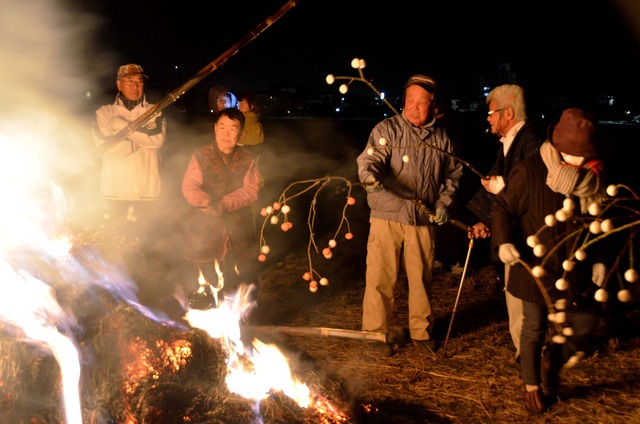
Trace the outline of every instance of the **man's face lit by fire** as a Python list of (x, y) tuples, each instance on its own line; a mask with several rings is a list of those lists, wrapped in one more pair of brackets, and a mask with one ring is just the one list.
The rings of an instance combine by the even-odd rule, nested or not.
[(240, 120), (234, 120), (222, 114), (214, 126), (215, 137), (219, 150), (226, 154), (231, 153), (239, 141), (242, 131)]
[(117, 80), (117, 88), (127, 100), (133, 101), (137, 101), (143, 96), (144, 90), (144, 80), (143, 76), (139, 75), (130, 75)]
[(405, 89), (405, 99), (403, 113), (409, 122), (415, 126), (420, 127), (429, 121), (433, 113), (435, 104), (434, 101), (434, 95), (418, 85), (411, 85)]

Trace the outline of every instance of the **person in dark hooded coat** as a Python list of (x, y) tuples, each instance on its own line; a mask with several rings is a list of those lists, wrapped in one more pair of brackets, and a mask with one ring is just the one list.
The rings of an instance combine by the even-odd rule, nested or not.
[[(549, 127), (548, 137), (538, 152), (515, 164), (509, 175), (509, 182), (496, 198), (491, 211), (492, 248), (496, 250), (501, 261), (510, 265), (508, 291), (523, 302), (523, 322), (521, 338), (521, 375), (526, 387), (524, 403), (528, 410), (535, 413), (545, 412), (557, 399), (559, 372), (563, 362), (583, 350), (596, 323), (592, 307), (596, 307), (592, 292), (595, 280), (604, 278), (604, 270), (592, 263), (595, 256), (591, 250), (586, 260), (579, 260), (583, 254), (576, 252), (584, 222), (579, 217), (587, 213), (590, 205), (602, 202), (606, 197), (602, 163), (597, 154), (597, 123), (592, 115), (582, 109), (570, 108), (564, 110), (558, 122)], [(542, 359), (542, 351), (549, 326), (548, 317), (561, 326), (571, 325), (570, 330), (563, 330), (545, 352), (556, 352)], [(561, 316), (571, 316), (565, 323)], [(573, 237), (567, 237), (573, 231)]]

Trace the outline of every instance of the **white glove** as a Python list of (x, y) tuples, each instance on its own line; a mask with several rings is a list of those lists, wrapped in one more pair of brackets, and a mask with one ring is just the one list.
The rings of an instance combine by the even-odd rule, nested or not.
[(597, 286), (602, 287), (604, 282), (606, 272), (606, 268), (604, 264), (602, 263), (594, 263), (592, 266), (592, 280)]
[(435, 213), (435, 215), (431, 215), (429, 218), (430, 222), (434, 222), (438, 224), (439, 225), (441, 225), (447, 222), (448, 218), (449, 217), (447, 212), (444, 208), (438, 207), (437, 206)]
[(516, 248), (512, 243), (504, 243), (499, 246), (499, 253), (498, 251), (499, 258), (503, 263), (511, 265), (517, 263), (519, 258), (520, 258), (520, 254)]
[(383, 188), (380, 183), (373, 175), (370, 175), (365, 178), (364, 185), (365, 190), (370, 193), (380, 192)]

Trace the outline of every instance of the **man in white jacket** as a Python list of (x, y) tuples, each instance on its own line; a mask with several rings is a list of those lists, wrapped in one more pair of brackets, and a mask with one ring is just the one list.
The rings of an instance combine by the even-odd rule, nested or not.
[(153, 202), (157, 200), (160, 193), (161, 183), (159, 168), (159, 150), (166, 139), (166, 123), (161, 114), (157, 114), (130, 134), (119, 140), (113, 137), (121, 130), (149, 110), (153, 105), (147, 101), (144, 92), (144, 83), (148, 78), (143, 72), (143, 68), (136, 64), (127, 64), (119, 67), (116, 82), (118, 93), (113, 104), (103, 105), (96, 112), (96, 118), (92, 128), (93, 138), (102, 158), (102, 165), (100, 183), (101, 197), (107, 201), (107, 210), (104, 217), (111, 219), (114, 226), (145, 220), (152, 215)]

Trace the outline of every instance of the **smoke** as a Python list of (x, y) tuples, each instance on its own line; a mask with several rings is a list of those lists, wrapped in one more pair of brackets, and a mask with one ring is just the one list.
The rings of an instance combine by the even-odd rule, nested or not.
[(0, 27), (0, 60), (3, 64), (0, 74), (0, 82), (3, 88), (3, 95), (0, 101), (0, 133), (8, 145), (18, 153), (18, 159), (13, 165), (17, 177), (19, 170), (53, 180), (64, 187), (72, 207), (76, 196), (92, 187), (98, 175), (95, 170), (96, 160), (89, 130), (89, 113), (91, 100), (91, 82), (86, 76), (84, 62), (90, 49), (89, 43), (92, 38), (92, 31), (100, 26), (100, 21), (96, 16), (75, 12), (59, 1), (39, 0), (1, 0)]

